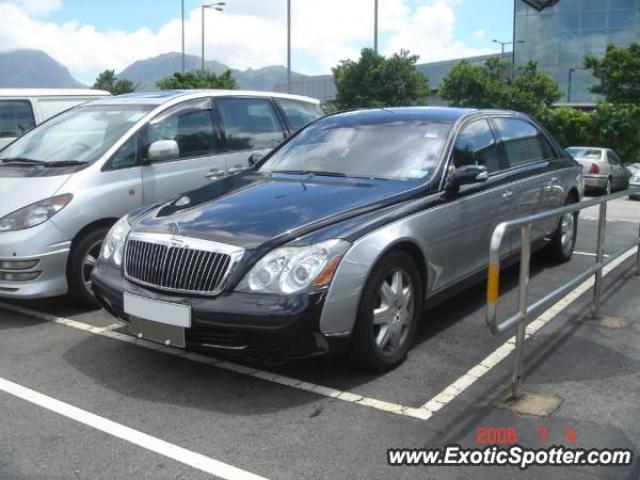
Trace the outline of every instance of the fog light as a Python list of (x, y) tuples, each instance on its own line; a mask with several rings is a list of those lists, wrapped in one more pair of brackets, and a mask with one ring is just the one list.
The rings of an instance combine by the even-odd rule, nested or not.
[(19, 261), (5, 260), (0, 262), (0, 270), (28, 270), (33, 268), (39, 264), (39, 260), (29, 260)]
[(25, 282), (29, 281), (34, 280), (43, 272), (37, 271), (35, 272), (0, 272), (0, 281), (17, 282)]

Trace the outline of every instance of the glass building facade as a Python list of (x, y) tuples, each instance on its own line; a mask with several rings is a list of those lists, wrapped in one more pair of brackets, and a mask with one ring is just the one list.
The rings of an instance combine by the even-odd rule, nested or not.
[(593, 103), (598, 100), (597, 96), (589, 92), (588, 88), (595, 80), (589, 71), (583, 69), (584, 57), (588, 55), (599, 56), (604, 55), (607, 45), (627, 46), (634, 42), (640, 42), (640, 0), (559, 0), (552, 6), (539, 10), (522, 0), (515, 0), (515, 63), (520, 66), (531, 60), (537, 61), (541, 71), (550, 75), (557, 81), (564, 94), (562, 101), (573, 103)]

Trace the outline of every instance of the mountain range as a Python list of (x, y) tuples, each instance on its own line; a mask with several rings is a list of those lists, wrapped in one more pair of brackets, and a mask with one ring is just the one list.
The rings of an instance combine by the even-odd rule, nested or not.
[[(44, 52), (36, 50), (18, 50), (6, 53), (0, 53), (0, 88), (76, 88), (85, 86), (72, 76), (67, 68), (59, 63)], [(156, 81), (182, 69), (181, 53), (171, 52), (155, 57), (134, 62), (117, 74), (118, 78), (132, 80), (139, 91), (157, 90)], [(256, 90), (273, 90), (275, 85), (286, 83), (287, 68), (283, 66), (269, 66), (258, 69), (243, 70), (231, 69), (241, 89)], [(185, 55), (185, 70), (194, 71), (199, 70), (201, 63), (200, 56)], [(218, 75), (231, 67), (216, 61), (206, 61), (205, 67)], [(305, 76), (292, 72), (293, 79)]]

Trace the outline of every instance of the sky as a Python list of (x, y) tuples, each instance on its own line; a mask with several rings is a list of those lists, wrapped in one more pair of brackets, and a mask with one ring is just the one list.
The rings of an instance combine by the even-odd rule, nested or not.
[[(26, 48), (43, 50), (68, 68), (77, 80), (92, 84), (98, 72), (108, 68), (120, 71), (134, 61), (181, 50), (181, 0), (0, 0), (0, 52)], [(513, 0), (379, 0), (380, 52), (386, 55), (405, 49), (420, 56), (421, 63), (500, 51), (493, 39), (509, 41), (512, 35)], [(373, 0), (292, 0), (292, 69), (305, 74), (327, 74), (341, 59), (356, 59), (361, 48), (373, 46)], [(241, 69), (286, 63), (286, 0), (227, 0), (224, 12), (206, 10), (205, 57)], [(185, 12), (186, 52), (200, 56), (201, 40), (201, 0), (185, 0)]]

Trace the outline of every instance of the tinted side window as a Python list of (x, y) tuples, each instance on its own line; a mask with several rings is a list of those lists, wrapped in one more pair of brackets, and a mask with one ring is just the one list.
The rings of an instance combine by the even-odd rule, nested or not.
[(484, 120), (480, 120), (464, 127), (459, 134), (454, 147), (454, 165), (458, 167), (466, 165), (479, 165), (486, 166), (489, 172), (494, 172), (500, 170), (500, 166), (496, 142), (488, 121)]
[(0, 138), (15, 137), (19, 137), (27, 131), (35, 127), (35, 122), (30, 102), (22, 100), (4, 100), (0, 102)]
[(230, 150), (241, 150), (273, 148), (283, 141), (284, 135), (280, 122), (270, 100), (258, 98), (217, 98), (216, 104), (226, 136), (226, 147)]
[(161, 140), (175, 140), (178, 144), (180, 152), (180, 158), (188, 158), (212, 154), (218, 152), (218, 143), (210, 110), (194, 108), (183, 110), (151, 122), (148, 127), (148, 144)]
[(612, 150), (609, 150), (608, 152), (608, 156), (610, 163), (612, 163), (616, 165), (622, 165), (623, 162), (622, 161), (618, 155)]
[(286, 99), (276, 99), (277, 103), (283, 111), (287, 119), (288, 124), (293, 131), (296, 131), (305, 126), (309, 123), (318, 118), (323, 114), (319, 106), (314, 104), (307, 103)]
[(510, 166), (517, 166), (554, 157), (553, 151), (541, 132), (531, 124), (522, 120), (513, 118), (495, 118), (494, 120), (499, 134), (501, 138)]
[(137, 166), (139, 162), (145, 156), (143, 146), (143, 135), (139, 132), (131, 138), (113, 155), (108, 164), (108, 169), (119, 169)]

